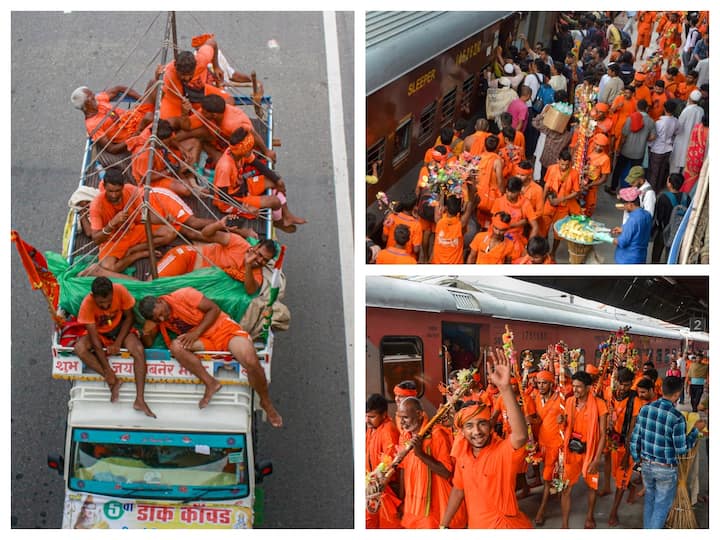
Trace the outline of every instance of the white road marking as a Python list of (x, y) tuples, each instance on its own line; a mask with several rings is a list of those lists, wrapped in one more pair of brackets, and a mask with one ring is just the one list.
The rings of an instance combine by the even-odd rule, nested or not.
[(341, 281), (348, 375), (349, 401), (351, 416), (354, 393), (353, 298), (354, 291), (353, 278), (353, 229), (350, 199), (349, 177), (341, 86), (341, 77), (335, 12), (324, 11), (323, 16), (323, 28), (326, 53), (332, 158), (335, 193), (335, 202), (337, 217)]

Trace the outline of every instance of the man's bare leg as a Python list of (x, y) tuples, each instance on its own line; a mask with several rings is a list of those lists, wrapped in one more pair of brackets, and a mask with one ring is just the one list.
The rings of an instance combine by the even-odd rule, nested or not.
[(122, 383), (117, 377), (108, 362), (103, 363), (92, 350), (92, 345), (88, 336), (82, 336), (76, 343), (74, 350), (75, 354), (92, 370), (101, 375), (105, 380), (108, 385), (111, 392), (111, 402), (116, 402), (119, 395), (119, 389)]
[(534, 519), (535, 526), (542, 526), (545, 521), (545, 511), (547, 503), (549, 499), (550, 491), (550, 482), (544, 481), (544, 487), (541, 502)]
[(248, 379), (251, 386), (260, 397), (260, 405), (266, 413), (270, 422), (273, 427), (282, 427), (283, 423), (281, 416), (275, 408), (270, 398), (266, 376), (258, 360), (252, 341), (248, 338), (237, 336), (231, 339), (228, 344), (228, 349), (246, 370), (248, 375)]
[[(195, 354), (184, 348), (182, 344), (177, 340), (173, 340), (170, 346), (170, 351), (174, 358), (184, 367), (200, 379), (206, 388), (203, 398), (199, 402), (199, 408), (204, 408), (208, 406), (210, 400), (215, 393), (221, 389), (221, 383), (206, 371), (200, 360)], [(203, 348), (201, 343), (198, 347), (193, 347), (199, 350)]]
[(144, 412), (147, 416), (155, 418), (157, 417), (151, 410), (145, 401), (144, 397), (144, 393), (146, 373), (146, 360), (143, 345), (135, 334), (131, 333), (125, 339), (123, 343), (130, 353), (134, 361), (134, 370), (136, 390), (136, 398), (133, 407), (137, 410)]

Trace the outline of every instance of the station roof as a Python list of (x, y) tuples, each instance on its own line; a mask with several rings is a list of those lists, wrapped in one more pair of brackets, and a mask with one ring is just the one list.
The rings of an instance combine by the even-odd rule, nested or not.
[(518, 279), (545, 286), (630, 311), (643, 314), (689, 328), (691, 318), (704, 318), (707, 324), (709, 313), (709, 279), (705, 276), (614, 276), (607, 276), (517, 277)]

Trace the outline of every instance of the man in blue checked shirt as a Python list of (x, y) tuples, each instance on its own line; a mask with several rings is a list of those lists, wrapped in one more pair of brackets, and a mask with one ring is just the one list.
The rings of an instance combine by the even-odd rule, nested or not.
[(695, 423), (692, 430), (686, 434), (686, 423), (682, 414), (675, 408), (675, 404), (679, 399), (682, 392), (683, 382), (680, 377), (668, 376), (662, 382), (663, 397), (640, 408), (632, 435), (630, 448), (632, 456), (636, 463), (641, 463), (643, 481), (646, 488), (643, 520), (645, 529), (662, 529), (676, 494), (678, 479), (678, 456), (685, 454), (695, 445), (700, 430), (705, 429), (705, 421), (699, 420)]

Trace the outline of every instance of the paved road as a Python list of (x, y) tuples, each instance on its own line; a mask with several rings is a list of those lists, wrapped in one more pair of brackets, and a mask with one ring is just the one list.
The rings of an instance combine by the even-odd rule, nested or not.
[[(289, 246), (285, 266), (288, 282), (287, 303), (293, 316), (289, 331), (277, 337), (271, 391), (288, 427), (278, 431), (262, 425), (260, 432), (261, 454), (274, 460), (274, 475), (265, 481), (265, 526), (291, 528), (352, 527), (352, 450), (345, 336), (339, 264), (335, 190), (329, 136), (328, 82), (322, 13), (234, 13), (178, 13), (179, 44), (187, 48), (191, 35), (214, 31), (226, 55), (239, 71), (256, 70), (274, 104), (275, 135), (282, 139), (277, 168), (286, 179), (292, 207), (310, 221), (297, 235), (280, 237)], [(121, 83), (143, 88), (153, 66), (153, 57), (162, 40), (165, 17), (162, 13), (146, 35), (156, 13), (14, 13), (11, 18), (12, 30), (12, 132), (11, 225), (40, 250), (58, 250), (67, 211), (66, 201), (78, 182), (84, 133), (81, 114), (70, 106), (69, 95), (75, 87), (85, 84), (97, 90)], [(46, 470), (45, 454), (63, 449), (68, 383), (50, 379), (50, 320), (41, 294), (31, 290), (17, 256), (11, 256), (12, 279), (12, 436), (11, 469), (12, 477), (11, 524), (14, 528), (58, 528), (61, 524), (64, 486), (59, 476)], [(353, 13), (337, 14), (347, 154), (352, 171), (353, 51)], [(277, 47), (267, 46), (273, 38)]]

